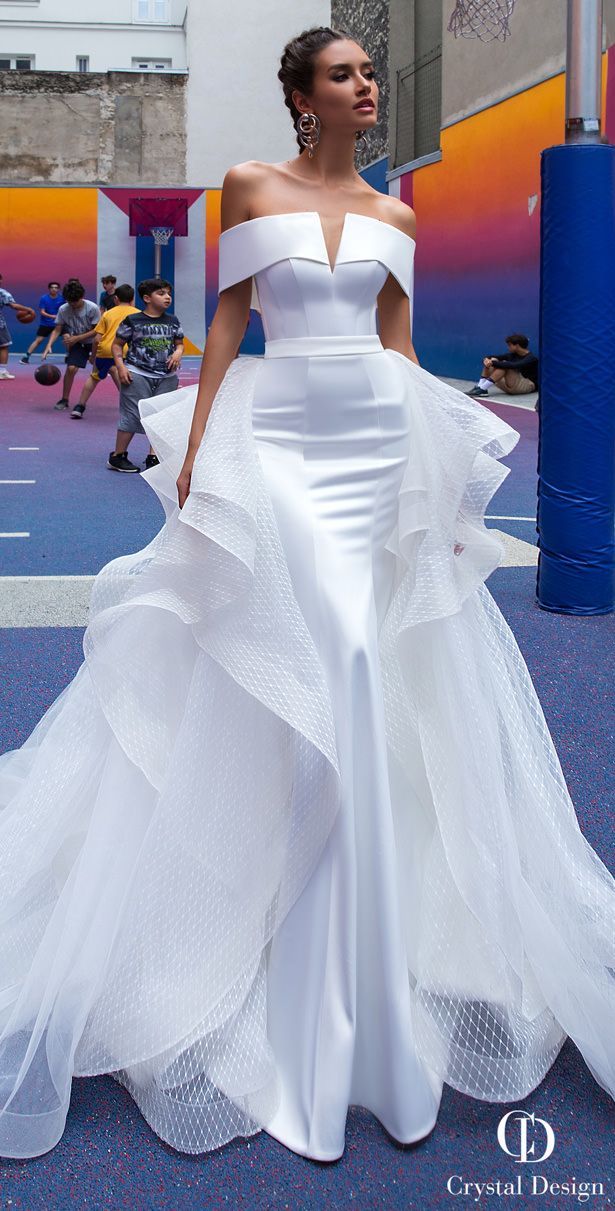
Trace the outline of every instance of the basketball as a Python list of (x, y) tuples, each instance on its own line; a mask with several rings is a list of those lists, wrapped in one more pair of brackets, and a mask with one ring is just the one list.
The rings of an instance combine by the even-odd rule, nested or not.
[(42, 385), (49, 386), (53, 385), (59, 381), (61, 377), (61, 371), (55, 364), (43, 363), (34, 371), (34, 376), (37, 382)]
[(36, 312), (31, 307), (21, 306), (14, 311), (19, 322), (25, 324), (31, 324), (36, 318)]

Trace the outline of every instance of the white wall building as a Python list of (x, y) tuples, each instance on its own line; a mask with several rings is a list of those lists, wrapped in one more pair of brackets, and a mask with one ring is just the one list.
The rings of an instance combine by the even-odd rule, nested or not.
[(78, 71), (104, 72), (114, 70), (187, 70), (186, 38), (186, 18), (187, 0), (107, 0), (99, 5), (90, 0), (0, 0), (0, 70)]
[(187, 88), (187, 178), (189, 186), (205, 182), (210, 186), (220, 186), (228, 166), (249, 159), (278, 161), (296, 154), (297, 146), (289, 112), (284, 104), (281, 86), (277, 78), (280, 56), (287, 41), (309, 26), (329, 25), (331, 16), (331, 0), (302, 0), (301, 4), (287, 0), (233, 0), (226, 3), (215, 0), (190, 0), (187, 18), (188, 77)]

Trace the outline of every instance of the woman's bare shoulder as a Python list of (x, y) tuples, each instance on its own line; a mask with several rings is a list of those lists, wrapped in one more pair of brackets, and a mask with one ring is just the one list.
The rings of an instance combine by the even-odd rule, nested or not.
[(255, 202), (276, 176), (279, 166), (273, 164), (252, 160), (237, 164), (228, 169), (223, 179), (222, 194), (222, 230), (252, 218)]
[(380, 216), (383, 220), (398, 228), (405, 234), (414, 239), (416, 238), (416, 216), (414, 210), (399, 199), (389, 195), (381, 195), (381, 204), (382, 212)]

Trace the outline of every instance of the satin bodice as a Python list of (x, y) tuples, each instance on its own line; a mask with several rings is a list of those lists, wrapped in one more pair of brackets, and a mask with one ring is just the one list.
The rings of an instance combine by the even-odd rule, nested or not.
[(220, 238), (219, 291), (249, 277), (254, 277), (252, 306), (261, 311), (265, 336), (268, 341), (286, 338), (332, 336), (366, 336), (377, 333), (376, 308), (377, 296), (391, 272), (412, 302), (414, 241), (394, 226), (371, 217), (350, 212), (346, 214), (334, 265), (330, 264), (319, 212), (295, 212), (252, 219), (224, 231)]

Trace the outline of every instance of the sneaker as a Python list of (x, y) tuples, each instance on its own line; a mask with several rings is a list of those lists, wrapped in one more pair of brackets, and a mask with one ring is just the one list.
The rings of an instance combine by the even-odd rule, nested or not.
[(54, 410), (66, 410), (69, 406), (69, 401), (63, 397), (54, 404)]
[(140, 468), (131, 462), (128, 457), (126, 452), (118, 453), (110, 452), (107, 465), (109, 468), (119, 472), (132, 473), (138, 473)]
[(144, 469), (149, 469), (158, 465), (160, 461), (155, 454), (150, 453), (145, 457)]
[(474, 397), (485, 397), (489, 395), (488, 389), (484, 389), (477, 385), (476, 385), (470, 390), (464, 393), (467, 395)]
[(0, 379), (12, 380), (16, 378), (7, 370), (3, 370), (5, 371), (0, 371)]
[(78, 402), (72, 410), (71, 414), (71, 418), (78, 419), (82, 418), (84, 414), (87, 406)]
[(29, 354), (24, 354), (26, 355), (22, 356), (20, 360), (21, 364), (29, 364)]

